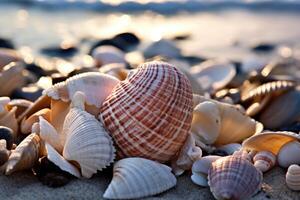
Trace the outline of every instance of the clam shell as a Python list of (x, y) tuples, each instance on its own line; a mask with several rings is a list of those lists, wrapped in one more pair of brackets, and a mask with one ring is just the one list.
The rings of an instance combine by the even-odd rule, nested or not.
[(93, 105), (97, 107), (101, 106), (105, 98), (110, 94), (112, 90), (120, 81), (114, 77), (100, 73), (96, 72), (86, 72), (88, 73), (83, 73), (72, 77), (63, 82), (58, 83), (52, 86), (51, 88), (44, 90), (43, 94), (48, 96), (56, 100), (61, 100), (67, 102), (69, 102), (75, 93), (75, 92), (80, 91), (84, 93), (86, 97), (86, 103), (89, 105)]
[(35, 133), (31, 133), (33, 134), (28, 135), (17, 147), (14, 151), (13, 149), (12, 152), (7, 162), (6, 171), (5, 169), (5, 174), (8, 175), (12, 174), (14, 172), (29, 169), (34, 166), (35, 162), (38, 160), (40, 151), (40, 140), (39, 136)]
[(209, 169), (208, 176), (208, 182), (211, 191), (216, 199), (245, 199), (249, 198), (253, 195), (260, 190), (263, 178), (262, 173), (255, 168), (252, 163), (247, 160), (237, 156), (228, 156), (219, 159), (212, 163), (212, 167)]
[(167, 63), (154, 61), (145, 63), (138, 67), (136, 71), (125, 80), (119, 83), (113, 90), (102, 105), (99, 119), (102, 120), (106, 128), (112, 136), (120, 150), (120, 154), (130, 157), (138, 156), (163, 162), (171, 160), (183, 145), (189, 133), (190, 125), (192, 118), (192, 90), (188, 80), (184, 75), (173, 66)]
[(113, 199), (125, 199), (140, 198), (158, 194), (163, 192), (175, 186), (176, 184), (176, 180), (175, 176), (171, 173), (171, 169), (165, 165), (149, 160), (143, 158), (139, 158), (126, 158), (119, 161), (115, 163), (113, 173), (113, 178), (111, 182), (105, 192), (103, 196), (104, 198)]
[(282, 167), (286, 168), (293, 164), (300, 164), (300, 142), (296, 141), (292, 141), (283, 145), (280, 149), (277, 156), (278, 165)]
[(292, 164), (294, 165), (290, 165), (287, 171), (286, 176), (286, 182), (288, 187), (292, 190), (299, 191), (300, 189), (300, 166), (298, 165)]
[(236, 70), (233, 64), (227, 62), (221, 61), (211, 60), (209, 60), (204, 62), (197, 66), (192, 67), (190, 70), (192, 75), (193, 75), (197, 78), (198, 82), (202, 87), (205, 90), (216, 90), (221, 89), (227, 85), (234, 77), (236, 74)]
[(298, 141), (300, 140), (300, 136), (298, 134), (291, 132), (273, 132), (269, 131), (267, 132), (263, 132), (259, 134), (256, 134), (249, 138), (244, 141), (242, 145), (244, 150), (253, 150), (258, 152), (261, 151), (267, 151), (271, 152), (276, 155), (278, 155), (278, 153), (282, 147), (284, 145), (292, 141)]
[(23, 118), (20, 128), (21, 128), (21, 132), (24, 134), (27, 134), (31, 132), (32, 125), (36, 122), (40, 121), (39, 120), (39, 116), (41, 116), (48, 121), (50, 121), (51, 110), (47, 108), (45, 108), (35, 113), (28, 118)]
[(84, 97), (83, 93), (77, 92), (74, 97), (72, 104), (75, 104), (66, 117), (64, 124), (63, 134), (67, 135), (66, 136), (66, 140), (63, 151), (63, 157), (68, 160), (77, 162), (80, 165), (82, 177), (89, 178), (98, 171), (96, 170), (101, 170), (110, 164), (114, 160), (115, 156), (115, 149), (111, 138), (102, 125), (95, 117), (88, 113), (84, 111)]
[(125, 54), (117, 48), (113, 46), (104, 45), (99, 47), (98, 47), (93, 51), (92, 56), (95, 60), (96, 61), (96, 65), (99, 66), (114, 63), (126, 63), (125, 56)]
[(276, 155), (268, 151), (260, 151), (255, 155), (253, 159), (254, 165), (256, 168), (262, 172), (265, 172), (271, 169), (276, 163)]

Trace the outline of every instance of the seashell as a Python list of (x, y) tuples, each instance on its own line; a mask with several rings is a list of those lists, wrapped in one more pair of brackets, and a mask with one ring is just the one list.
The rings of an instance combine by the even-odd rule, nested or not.
[(189, 134), (190, 124), (192, 117), (192, 89), (186, 77), (173, 66), (167, 63), (155, 61), (142, 64), (126, 80), (119, 83), (105, 101), (100, 109), (101, 113), (98, 118), (102, 120), (106, 128), (113, 138), (119, 148), (119, 153), (129, 157), (142, 157), (162, 162), (170, 161), (176, 154), (180, 150)]
[(1, 117), (0, 118), (0, 125), (6, 126), (7, 127), (13, 130), (12, 134), (13, 132), (13, 138), (16, 139), (18, 131), (19, 126), (16, 118), (15, 113), (17, 109), (18, 108), (14, 107), (10, 110), (6, 110), (0, 113)]
[(300, 142), (296, 141), (290, 141), (282, 146), (279, 151), (277, 157), (278, 165), (282, 167), (286, 168), (293, 164), (300, 164)]
[(5, 174), (8, 175), (12, 174), (14, 172), (29, 169), (33, 166), (38, 159), (39, 158), (40, 146), (40, 140), (39, 136), (35, 133), (33, 133), (29, 135), (17, 146), (18, 147), (14, 150), (13, 150), (7, 162), (7, 164)]
[(100, 67), (100, 66), (109, 64), (114, 63), (126, 63), (125, 56), (125, 55), (122, 51), (117, 48), (113, 46), (105, 45), (98, 47), (97, 48), (93, 50), (92, 55), (96, 62), (96, 66)]
[(6, 163), (9, 157), (9, 153), (11, 153), (7, 150), (6, 145), (6, 140), (2, 139), (0, 139), (0, 166), (1, 166), (5, 163)]
[(39, 116), (41, 116), (48, 121), (50, 121), (51, 110), (47, 108), (45, 108), (35, 113), (28, 118), (23, 118), (20, 128), (21, 128), (21, 132), (24, 134), (27, 134), (31, 132), (32, 125), (36, 122), (40, 121), (39, 120)]
[(175, 165), (172, 166), (173, 171), (174, 171), (174, 167), (178, 170), (190, 170), (192, 166), (193, 162), (201, 158), (202, 156), (202, 152), (201, 148), (196, 146), (194, 137), (191, 135), (189, 135), (179, 154), (178, 158), (175, 161)]
[(236, 106), (212, 100), (199, 96), (195, 96), (194, 101), (199, 103), (194, 109), (194, 115), (191, 129), (195, 137), (196, 141), (199, 140), (207, 144), (213, 144), (217, 146), (233, 143), (237, 143), (242, 141), (244, 139), (249, 137), (257, 132), (262, 131), (262, 125), (258, 123), (254, 120), (247, 116), (246, 116), (244, 112)]
[(100, 73), (96, 72), (89, 72), (83, 73), (69, 78), (64, 82), (58, 83), (48, 89), (44, 90), (43, 94), (48, 96), (55, 100), (61, 100), (65, 102), (69, 102), (75, 93), (75, 92), (80, 91), (84, 93), (86, 97), (86, 103), (89, 105), (93, 105), (97, 107), (100, 107), (105, 99), (111, 92), (114, 87), (119, 83), (119, 80), (114, 77)]
[(255, 168), (251, 162), (238, 156), (228, 156), (218, 159), (212, 163), (212, 167), (209, 169), (208, 176), (208, 184), (213, 195), (217, 199), (245, 199), (249, 198), (259, 191), (261, 187), (263, 179), (262, 173)]
[(217, 156), (211, 155), (210, 156), (206, 156), (194, 162), (192, 168), (192, 174), (191, 178), (194, 183), (198, 185), (206, 187), (208, 186), (208, 182), (207, 177), (209, 169), (210, 168), (212, 163), (218, 159), (222, 157), (221, 156)]
[(227, 155), (232, 155), (235, 151), (239, 151), (242, 147), (242, 145), (238, 143), (231, 143), (229, 144), (228, 144), (218, 147), (217, 150), (221, 150), (227, 153)]
[(99, 70), (99, 72), (107, 74), (117, 78), (118, 79), (122, 81), (123, 80), (125, 80), (128, 74), (128, 70), (126, 68), (125, 64), (119, 63), (111, 63), (113, 64), (109, 64), (102, 66)]
[(103, 196), (104, 198), (113, 199), (125, 199), (140, 198), (158, 194), (163, 192), (175, 186), (176, 184), (176, 180), (175, 176), (171, 173), (171, 169), (165, 165), (155, 162), (154, 161), (136, 157), (137, 158), (129, 158), (123, 159), (115, 163), (113, 173), (113, 178), (111, 182), (105, 192)]
[(190, 69), (192, 75), (193, 75), (197, 78), (198, 82), (202, 87), (204, 90), (209, 91), (213, 90), (213, 91), (221, 89), (227, 85), (235, 76), (236, 74), (236, 70), (234, 65), (228, 62), (224, 61), (213, 60), (209, 60), (204, 62), (203, 62), (199, 65), (195, 66)]
[(32, 106), (33, 103), (31, 101), (23, 99), (14, 99), (10, 101), (7, 105), (7, 106), (10, 111), (13, 107), (17, 107), (16, 114), (17, 120), (19, 116), (24, 112), (31, 106)]
[(18, 53), (17, 51), (9, 49), (4, 48), (0, 48), (0, 69), (1, 69), (6, 65), (12, 62), (14, 62), (21, 61), (22, 59)]
[(300, 104), (300, 91), (298, 88), (297, 90), (293, 90), (280, 95), (272, 100), (269, 104), (261, 113), (259, 117), (259, 121), (263, 123), (265, 127), (271, 129), (275, 129), (292, 124), (294, 122), (300, 117), (300, 112), (298, 108), (299, 108)]
[(24, 70), (24, 66), (19, 63), (15, 63), (13, 62), (3, 67), (1, 74), (0, 72), (0, 83), (1, 87), (0, 92), (0, 96), (10, 96), (11, 94), (14, 90), (23, 86), (25, 86), (26, 82), (24, 74), (23, 75)]
[(4, 126), (0, 126), (0, 140), (4, 139), (6, 141), (5, 145), (8, 150), (11, 150), (13, 145), (13, 139), (14, 135), (13, 134), (13, 130), (9, 128)]
[(292, 164), (294, 165), (290, 165), (287, 171), (286, 176), (286, 182), (288, 187), (292, 190), (299, 191), (300, 189), (300, 166), (298, 165)]
[(150, 58), (154, 57), (158, 55), (169, 58), (176, 58), (181, 56), (181, 51), (176, 45), (176, 44), (171, 41), (163, 39), (160, 40), (155, 42), (154, 42), (144, 49), (143, 53), (146, 58)]
[(276, 155), (268, 151), (260, 151), (255, 155), (253, 159), (254, 165), (256, 168), (262, 172), (265, 172), (272, 168), (275, 165), (276, 161)]

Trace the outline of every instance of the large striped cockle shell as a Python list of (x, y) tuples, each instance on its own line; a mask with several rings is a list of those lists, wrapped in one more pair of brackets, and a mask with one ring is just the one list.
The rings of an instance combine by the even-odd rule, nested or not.
[(272, 152), (273, 154), (277, 156), (278, 165), (285, 168), (292, 164), (295, 164), (300, 163), (299, 151), (300, 149), (300, 143), (299, 145), (300, 138), (299, 134), (298, 134), (291, 132), (263, 132), (259, 134), (257, 134), (247, 139), (243, 142), (243, 149), (245, 150), (266, 151)]
[(119, 149), (119, 153), (129, 157), (142, 157), (162, 162), (170, 161), (182, 147), (189, 134), (190, 125), (192, 118), (192, 108), (193, 104), (192, 97), (192, 90), (188, 80), (176, 67), (164, 62), (153, 61), (141, 65), (131, 74), (129, 74), (126, 80), (120, 82), (112, 91), (103, 104), (99, 118), (104, 124), (107, 129), (114, 139)]
[(119, 161), (115, 163), (113, 171), (113, 178), (111, 182), (105, 192), (103, 196), (104, 198), (113, 199), (127, 199), (140, 198), (158, 194), (163, 192), (175, 186), (176, 184), (176, 180), (175, 176), (171, 172), (171, 168), (163, 164), (150, 160), (142, 158), (135, 157), (131, 158), (126, 158)]
[(275, 156), (272, 152), (266, 151), (261, 151), (257, 153), (256, 154), (253, 159), (254, 165), (256, 168), (262, 172), (265, 172), (271, 169), (276, 163), (276, 154)]
[(287, 171), (286, 176), (286, 180), (287, 186), (291, 189), (296, 191), (300, 191), (300, 166), (298, 165), (292, 164), (294, 165), (290, 165)]
[(212, 163), (218, 159), (222, 157), (220, 156), (210, 155), (208, 156), (202, 157), (202, 158), (194, 162), (192, 168), (192, 174), (191, 179), (195, 184), (206, 187), (207, 185), (208, 187), (208, 182), (207, 177), (209, 169), (210, 168)]
[(220, 200), (223, 199), (245, 199), (249, 198), (259, 191), (261, 187), (263, 178), (261, 172), (255, 168), (251, 162), (239, 156), (228, 156), (216, 160), (212, 165), (208, 173), (208, 184), (210, 187), (210, 189), (216, 199)]
[(238, 143), (256, 133), (262, 131), (261, 125), (254, 120), (247, 116), (244, 111), (233, 105), (216, 101), (198, 95), (195, 98), (195, 100), (198, 104), (194, 109), (192, 125), (191, 131), (192, 131), (197, 142), (199, 140), (206, 144), (212, 144), (217, 146), (224, 145), (232, 143)]
[[(115, 151), (112, 140), (100, 122), (92, 115), (84, 111), (84, 106), (85, 98), (84, 94), (80, 92), (76, 92), (73, 99), (71, 108), (64, 121), (62, 132), (57, 132), (53, 126), (41, 117), (40, 118), (40, 134), (42, 139), (50, 145), (68, 161), (72, 161), (72, 163), (76, 163), (76, 166), (80, 167), (82, 176), (89, 179), (93, 174), (109, 165), (113, 160), (115, 156)], [(65, 168), (56, 163), (63, 170)], [(49, 160), (53, 159), (50, 155)], [(57, 159), (57, 156), (53, 157)]]

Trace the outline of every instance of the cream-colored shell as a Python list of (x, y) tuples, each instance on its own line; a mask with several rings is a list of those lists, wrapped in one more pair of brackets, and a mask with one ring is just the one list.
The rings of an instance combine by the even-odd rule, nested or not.
[(287, 171), (286, 176), (286, 181), (287, 185), (291, 190), (300, 191), (300, 166), (298, 165), (292, 164), (294, 165), (290, 165)]
[(276, 155), (268, 151), (260, 151), (255, 155), (253, 159), (254, 165), (256, 168), (262, 172), (265, 172), (271, 169), (276, 163)]
[(2, 125), (8, 127), (12, 129), (14, 134), (14, 139), (16, 139), (18, 131), (19, 126), (16, 117), (16, 113), (17, 107), (12, 107), (10, 110), (8, 107), (9, 101), (10, 103), (10, 99), (11, 98), (3, 96), (5, 97), (0, 97), (0, 125)]
[(300, 164), (300, 142), (296, 141), (291, 141), (281, 147), (280, 151), (278, 153), (277, 157), (278, 165), (282, 167), (286, 168), (293, 164)]
[(104, 198), (113, 199), (127, 199), (140, 198), (158, 194), (163, 192), (175, 186), (176, 184), (176, 180), (175, 176), (171, 173), (171, 169), (167, 166), (154, 161), (136, 157), (122, 159), (115, 163), (113, 173), (113, 178), (111, 182), (105, 192), (103, 196)]

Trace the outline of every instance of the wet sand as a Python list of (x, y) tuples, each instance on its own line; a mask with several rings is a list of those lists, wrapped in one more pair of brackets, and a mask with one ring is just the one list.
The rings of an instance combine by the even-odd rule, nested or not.
[[(57, 188), (52, 188), (42, 185), (42, 183), (38, 181), (36, 177), (29, 172), (21, 172), (8, 176), (0, 175), (0, 200), (22, 200), (41, 199), (46, 200), (73, 199), (71, 200), (80, 199), (103, 199), (102, 196), (110, 181), (110, 177), (103, 175), (100, 173), (91, 179), (80, 179), (72, 180), (70, 183), (63, 187)], [(264, 175), (264, 181), (263, 190), (250, 199), (255, 200), (266, 200), (270, 199), (291, 200), (300, 200), (300, 193), (289, 190), (285, 184), (285, 170), (279, 168), (275, 168)], [(181, 199), (190, 200), (194, 199), (203, 200), (212, 200), (214, 199), (208, 188), (202, 188), (192, 183), (190, 179), (190, 175), (188, 173), (178, 178), (176, 187), (162, 194), (149, 198), (144, 198), (148, 200), (156, 200), (161, 199), (168, 200)]]

